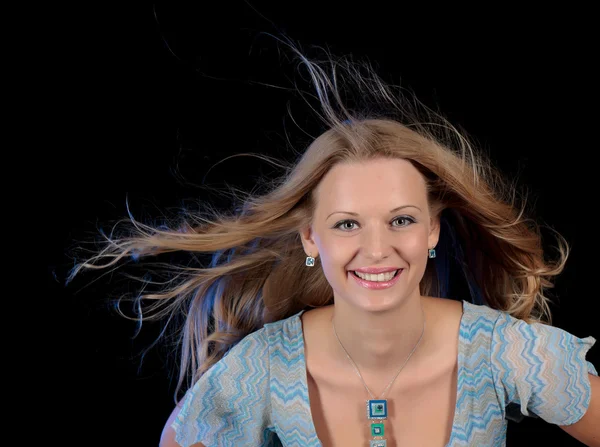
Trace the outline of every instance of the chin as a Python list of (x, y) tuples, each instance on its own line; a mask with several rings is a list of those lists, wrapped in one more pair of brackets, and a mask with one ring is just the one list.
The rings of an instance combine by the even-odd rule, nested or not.
[(355, 296), (350, 300), (354, 306), (368, 312), (385, 312), (401, 306), (406, 300), (405, 295), (396, 293), (378, 294), (380, 295), (375, 294), (359, 296)]

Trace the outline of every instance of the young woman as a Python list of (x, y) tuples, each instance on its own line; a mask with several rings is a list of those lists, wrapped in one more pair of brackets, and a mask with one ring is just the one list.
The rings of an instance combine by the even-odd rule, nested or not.
[[(313, 61), (296, 52), (312, 80), (326, 128), (265, 195), (244, 197), (243, 206), (229, 214), (192, 216), (176, 229), (153, 228), (135, 221), (129, 234), (107, 238), (103, 251), (74, 269), (111, 267), (126, 257), (140, 258), (175, 251), (213, 254), (212, 263), (201, 268), (181, 267), (178, 276), (163, 292), (143, 295), (153, 318), (183, 313), (186, 322), (181, 329), (181, 372), (178, 389), (190, 377), (186, 393), (166, 423), (161, 446), (436, 446), (504, 446), (508, 418), (515, 418), (512, 410), (556, 424), (587, 445), (599, 445), (600, 381), (586, 354), (595, 341), (592, 337), (581, 339), (549, 324), (548, 298), (543, 294), (566, 264), (568, 246), (558, 237), (559, 258), (551, 263), (543, 251), (539, 229), (527, 218), (514, 190), (449, 122), (396, 94), (369, 67), (330, 57), (329, 65)], [(377, 108), (353, 108), (343, 103), (342, 81)], [(458, 281), (467, 285), (468, 295), (454, 297), (451, 290)]]

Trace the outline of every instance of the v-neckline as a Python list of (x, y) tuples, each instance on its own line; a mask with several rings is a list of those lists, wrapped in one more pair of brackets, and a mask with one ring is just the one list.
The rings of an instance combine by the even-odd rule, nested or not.
[[(460, 391), (459, 387), (460, 379), (464, 373), (464, 362), (462, 361), (463, 355), (462, 356), (464, 344), (462, 336), (465, 322), (465, 316), (469, 307), (470, 303), (462, 299), (462, 313), (459, 324), (458, 344), (457, 355), (457, 374), (456, 391), (456, 400), (450, 436), (448, 442), (444, 447), (451, 447), (455, 437), (457, 420), (460, 400)], [(301, 353), (299, 357), (302, 371), (303, 369), (303, 385), (306, 392), (305, 411), (305, 415), (310, 423), (310, 433), (311, 439), (316, 439), (318, 443), (318, 447), (322, 447), (322, 443), (318, 437), (312, 414), (310, 402), (310, 396), (308, 390), (308, 375), (305, 352), (305, 340), (303, 327), (301, 317), (303, 313), (308, 310), (304, 309), (295, 315), (295, 323), (299, 328), (301, 344), (299, 348)]]

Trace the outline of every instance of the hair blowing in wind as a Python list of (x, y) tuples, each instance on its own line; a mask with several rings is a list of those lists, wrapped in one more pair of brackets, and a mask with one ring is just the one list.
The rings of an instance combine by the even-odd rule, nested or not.
[[(548, 299), (544, 294), (565, 265), (569, 245), (557, 234), (557, 259), (549, 262), (544, 254), (539, 226), (526, 216), (526, 202), (513, 183), (507, 181), (457, 128), (400, 88), (383, 82), (369, 63), (355, 61), (350, 57), (335, 57), (323, 49), (323, 59), (309, 59), (296, 46), (288, 45), (303, 79), (309, 79), (310, 94), (295, 86), (314, 112), (324, 131), (305, 148), (298, 148), (297, 160), (282, 161), (260, 154), (246, 154), (280, 166), (283, 173), (275, 179), (264, 179), (265, 192), (259, 195), (240, 191), (232, 192), (238, 205), (229, 210), (218, 210), (206, 203), (197, 211), (186, 210), (177, 219), (158, 226), (140, 222), (131, 215), (117, 223), (109, 234), (101, 233), (92, 255), (77, 263), (70, 272), (67, 283), (84, 270), (114, 270), (131, 264), (165, 276), (165, 282), (139, 277), (139, 293), (133, 298), (121, 297), (133, 301), (136, 315), (127, 317), (141, 321), (164, 320), (175, 332), (181, 363), (176, 394), (187, 389), (239, 341), (269, 322), (285, 319), (305, 308), (333, 304), (333, 292), (321, 268), (307, 268), (298, 229), (311, 223), (315, 204), (314, 189), (336, 163), (368, 161), (375, 158), (406, 159), (425, 177), (431, 213), (442, 217), (443, 259), (455, 265), (470, 289), (472, 297), (452, 297), (480, 302), (524, 320), (549, 321)], [(422, 295), (446, 296), (450, 279), (447, 268), (438, 262), (429, 264), (420, 285)], [(160, 254), (186, 252), (197, 260), (181, 266), (159, 261)], [(196, 255), (213, 256), (204, 266)]]

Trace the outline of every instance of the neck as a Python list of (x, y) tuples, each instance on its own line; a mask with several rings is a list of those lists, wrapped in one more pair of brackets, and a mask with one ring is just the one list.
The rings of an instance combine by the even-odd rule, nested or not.
[(421, 341), (407, 364), (414, 360), (425, 339), (425, 334), (423, 330), (425, 317), (422, 308), (422, 304), (420, 294), (407, 299), (397, 307), (386, 311), (376, 312), (369, 312), (351, 305), (340, 299), (332, 308), (331, 317), (327, 319), (332, 340), (332, 351), (336, 360), (341, 365), (345, 364), (349, 368), (353, 368), (340, 344), (337, 340), (331, 324), (333, 322), (339, 340), (359, 370), (361, 375), (382, 376), (387, 376), (398, 371), (412, 352), (423, 334)]

